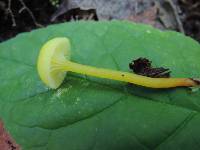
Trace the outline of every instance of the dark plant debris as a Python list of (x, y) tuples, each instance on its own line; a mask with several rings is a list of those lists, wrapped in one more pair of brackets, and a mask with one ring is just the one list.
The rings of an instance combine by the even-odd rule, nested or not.
[(200, 41), (200, 4), (199, 0), (131, 0), (121, 1), (111, 0), (107, 1), (107, 0), (96, 1), (90, 0), (60, 0), (54, 6), (51, 0), (7, 0), (0, 0), (0, 42), (9, 39), (22, 32), (27, 32), (32, 30), (38, 28), (44, 27), (50, 24), (80, 20), (106, 20), (119, 19), (148, 24), (163, 30), (168, 29), (179, 31), (188, 35), (199, 41)]
[(48, 25), (50, 21), (50, 14), (54, 14), (52, 13), (57, 9), (51, 5), (48, 1), (49, 0), (40, 1), (42, 0), (23, 0), (25, 1), (19, 0), (1, 0), (0, 3), (0, 42), (9, 39), (22, 32), (27, 32), (33, 30), (33, 29)]
[(68, 11), (66, 11), (68, 12), (62, 15), (57, 18), (51, 18), (52, 23), (53, 22), (57, 19), (58, 20), (63, 18), (67, 21), (70, 21), (75, 20), (73, 21), (80, 20), (93, 20), (98, 21), (98, 16), (97, 18), (96, 10), (94, 9), (82, 10), (79, 8), (76, 8), (72, 9)]
[(198, 0), (179, 0), (178, 2), (178, 6), (179, 4), (181, 10), (180, 14), (181, 20), (182, 20), (186, 35), (188, 35), (199, 41), (200, 41), (200, 1)]
[(139, 58), (135, 60), (134, 60), (129, 64), (129, 68), (135, 73), (141, 75), (154, 78), (169, 78), (170, 76), (170, 70), (162, 67), (157, 68), (153, 68), (151, 64), (152, 64), (152, 62), (145, 58)]

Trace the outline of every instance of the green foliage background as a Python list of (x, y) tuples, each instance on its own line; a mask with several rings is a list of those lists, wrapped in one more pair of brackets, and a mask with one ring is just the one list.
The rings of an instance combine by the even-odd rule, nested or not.
[(48, 40), (58, 36), (62, 36), (70, 38), (72, 46), (72, 59), (73, 61), (94, 66), (114, 69), (118, 70), (129, 71), (128, 64), (131, 60), (140, 57), (144, 57), (152, 60), (154, 66), (162, 66), (171, 69), (173, 77), (200, 77), (200, 67), (199, 63), (200, 53), (200, 45), (193, 40), (178, 33), (172, 32), (162, 32), (149, 26), (120, 21), (113, 21), (111, 22), (79, 22), (59, 24), (51, 26), (28, 33), (21, 34), (15, 38), (0, 44), (0, 118), (2, 118), (8, 130), (24, 150), (59, 150), (64, 148), (71, 150), (84, 150), (93, 149), (97, 150), (160, 149), (199, 149), (200, 133), (200, 92), (192, 92), (186, 88), (180, 88), (160, 90), (150, 89), (140, 87), (124, 83), (69, 73), (63, 85), (58, 90), (50, 90), (43, 85), (38, 76), (36, 68), (37, 58), (39, 50), (44, 43)]

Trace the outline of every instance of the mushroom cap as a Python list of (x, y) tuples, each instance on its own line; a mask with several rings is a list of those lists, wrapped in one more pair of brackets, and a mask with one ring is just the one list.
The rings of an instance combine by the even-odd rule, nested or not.
[(57, 37), (55, 38), (50, 40), (45, 43), (42, 47), (39, 53), (37, 65), (37, 69), (40, 77), (43, 82), (49, 87), (53, 89), (54, 89), (58, 88), (63, 81), (66, 75), (66, 71), (64, 71), (61, 67), (66, 61), (70, 59), (70, 42), (68, 38), (64, 37)]

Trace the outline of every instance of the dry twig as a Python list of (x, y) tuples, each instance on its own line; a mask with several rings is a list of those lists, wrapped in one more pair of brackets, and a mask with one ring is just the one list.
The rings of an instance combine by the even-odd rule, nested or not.
[(9, 13), (11, 17), (12, 22), (12, 26), (15, 27), (16, 25), (16, 23), (13, 12), (12, 11), (11, 6), (12, 0), (8, 0), (8, 4), (7, 13)]
[[(42, 25), (37, 22), (35, 17), (31, 10), (27, 7), (23, 0), (19, 0), (20, 4), (21, 2), (22, 7), (18, 12), (19, 14), (23, 12), (25, 10), (26, 10), (32, 19), (36, 27), (44, 27)], [(11, 7), (12, 3), (12, 0), (8, 0), (8, 4), (7, 13), (9, 13), (11, 17), (12, 21), (12, 26), (15, 27), (16, 26), (16, 22), (15, 19), (14, 14)]]
[(28, 12), (32, 19), (34, 23), (37, 27), (43, 27), (41, 24), (37, 23), (36, 19), (35, 18), (35, 17), (32, 12), (26, 5), (23, 0), (19, 0), (20, 4), (21, 2), (22, 8), (17, 12), (21, 13), (25, 10)]

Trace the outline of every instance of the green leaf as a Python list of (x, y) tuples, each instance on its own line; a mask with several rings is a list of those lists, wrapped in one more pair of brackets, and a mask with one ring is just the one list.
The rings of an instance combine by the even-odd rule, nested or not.
[(68, 74), (65, 81), (59, 89), (53, 90), (46, 88), (40, 80), (37, 73), (36, 66), (38, 53), (42, 45), (48, 40), (58, 36), (64, 36), (70, 38), (72, 46), (72, 59), (73, 61), (94, 66), (126, 71), (130, 71), (127, 64), (133, 59), (140, 57), (145, 57), (152, 61), (154, 66), (170, 68), (173, 77), (200, 77), (200, 67), (199, 63), (200, 53), (200, 45), (193, 40), (178, 33), (169, 31), (165, 32), (155, 29), (149, 26), (117, 21), (111, 22), (79, 22), (54, 25), (28, 33), (24, 33), (10, 40), (0, 44), (0, 116), (3, 120), (7, 129), (24, 150), (58, 150), (62, 149), (77, 150), (86, 150), (90, 149), (101, 150), (164, 149), (200, 149), (200, 91), (194, 92), (187, 88), (162, 89), (158, 90), (145, 88), (124, 83), (69, 73)]

